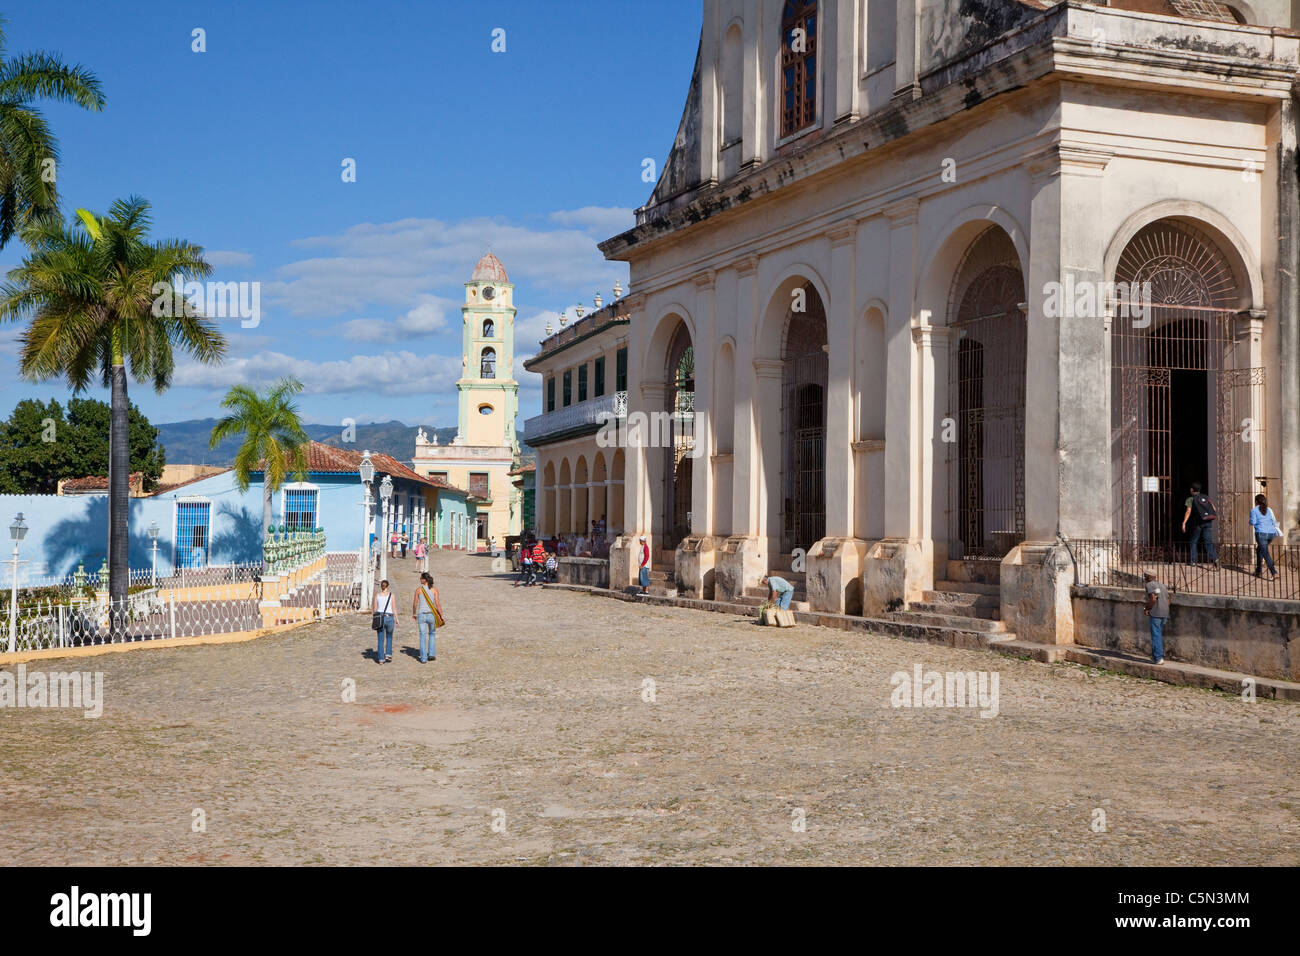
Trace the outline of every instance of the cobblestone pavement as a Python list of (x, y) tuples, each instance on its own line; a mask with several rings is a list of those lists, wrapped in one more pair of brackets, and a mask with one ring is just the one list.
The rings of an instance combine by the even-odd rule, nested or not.
[[(10, 864), (255, 863), (437, 863), (1300, 864), (1300, 708), (1090, 671), (802, 625), (785, 631), (720, 614), (643, 606), (570, 592), (512, 588), (485, 557), (439, 552), (430, 559), (450, 622), (439, 636), (437, 662), (419, 665), (410, 613), (399, 619), (394, 664), (377, 665), (367, 615), (347, 615), (281, 635), (235, 645), (145, 650), (28, 665), (29, 670), (82, 668), (104, 672), (105, 711), (97, 721), (70, 710), (0, 709), (0, 843)], [(925, 670), (997, 672), (1000, 713), (986, 720), (973, 709), (891, 708), (891, 674)], [(389, 561), (401, 608), (409, 609), (416, 562)], [(356, 681), (356, 702), (342, 701), (346, 679)], [(206, 832), (192, 832), (195, 809), (204, 813)]]

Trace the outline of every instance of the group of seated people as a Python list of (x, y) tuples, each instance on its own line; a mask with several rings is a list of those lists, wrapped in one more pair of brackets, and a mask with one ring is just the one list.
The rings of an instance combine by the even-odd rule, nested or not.
[(553, 539), (554, 550), (562, 556), (606, 558), (609, 556), (610, 538), (608, 534), (605, 519), (591, 521), (590, 533), (567, 534)]

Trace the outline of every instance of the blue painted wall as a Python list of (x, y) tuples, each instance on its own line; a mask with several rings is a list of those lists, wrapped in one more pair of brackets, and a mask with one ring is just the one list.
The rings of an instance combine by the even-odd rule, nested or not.
[[(231, 471), (199, 480), (158, 496), (130, 499), (129, 563), (132, 569), (150, 570), (152, 561), (151, 540), (146, 530), (153, 521), (158, 524), (157, 572), (166, 576), (173, 572), (177, 501), (193, 497), (210, 500), (208, 565), (255, 564), (261, 561), (262, 485), (254, 479), (247, 492), (239, 492)], [(7, 548), (0, 555), (5, 561), (0, 570), (5, 586), (10, 581), (12, 546), (6, 530), (18, 512), (22, 512), (29, 530), (20, 548), (19, 586), (51, 577), (60, 578), (75, 572), (80, 561), (88, 572), (98, 571), (107, 554), (108, 501), (107, 494), (77, 496), (33, 495), (0, 495), (0, 539)], [(357, 551), (363, 539), (363, 489), (356, 475), (308, 475), (307, 483), (317, 487), (317, 524), (325, 531), (328, 551)], [(438, 504), (446, 511), (471, 512), (462, 492), (437, 491)], [(400, 496), (406, 502), (423, 495), (425, 486), (394, 478), (394, 501)], [(281, 523), (283, 492), (276, 492), (272, 500), (273, 523)], [(372, 494), (371, 527), (376, 527), (375, 506)], [(407, 533), (415, 531), (407, 520)]]

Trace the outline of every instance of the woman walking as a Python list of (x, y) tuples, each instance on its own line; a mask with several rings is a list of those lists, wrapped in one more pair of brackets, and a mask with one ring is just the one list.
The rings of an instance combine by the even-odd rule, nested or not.
[(1261, 566), (1265, 561), (1274, 580), (1279, 576), (1270, 552), (1271, 542), (1280, 532), (1274, 513), (1269, 506), (1265, 495), (1258, 493), (1255, 497), (1255, 506), (1250, 513), (1250, 523), (1255, 533), (1256, 547), (1256, 561), (1255, 576), (1261, 576)]
[(390, 590), (389, 581), (385, 579), (380, 582), (380, 591), (375, 597), (374, 613), (379, 617), (380, 626), (376, 628), (378, 644), (377, 657), (381, 664), (392, 662), (393, 636), (395, 624), (394, 603), (394, 596)]
[(432, 577), (427, 572), (420, 575), (421, 583), (413, 599), (412, 615), (417, 624), (419, 635), (419, 658), (421, 663), (426, 663), (430, 660), (436, 660), (436, 649), (435, 644), (436, 626), (440, 618), (445, 625), (445, 620), (437, 591), (433, 584)]

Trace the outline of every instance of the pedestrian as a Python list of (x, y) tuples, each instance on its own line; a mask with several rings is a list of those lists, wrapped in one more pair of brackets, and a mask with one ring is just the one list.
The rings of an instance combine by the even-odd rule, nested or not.
[(1146, 597), (1145, 612), (1149, 619), (1151, 642), (1152, 663), (1158, 665), (1164, 662), (1163, 633), (1170, 611), (1169, 592), (1165, 585), (1157, 579), (1153, 573), (1148, 572), (1144, 574)]
[(491, 556), (494, 558), (498, 556), (497, 544), (494, 536), (489, 537), (489, 548)]
[(760, 583), (767, 585), (769, 590), (768, 601), (774, 603), (778, 608), (788, 610), (794, 593), (794, 586), (781, 576), (769, 575), (763, 577)]
[(430, 574), (426, 572), (420, 574), (421, 583), (414, 596), (412, 615), (417, 624), (419, 636), (419, 657), (421, 664), (436, 659), (435, 637), (438, 623), (445, 624), (445, 615), (441, 607), (438, 593)]
[(531, 586), (533, 577), (533, 564), (531, 543), (527, 537), (520, 544), (520, 579), (515, 584), (521, 584), (526, 587)]
[(1261, 564), (1265, 561), (1273, 579), (1279, 578), (1270, 550), (1271, 542), (1281, 533), (1275, 516), (1264, 494), (1257, 494), (1254, 499), (1255, 506), (1250, 513), (1250, 523), (1254, 531), (1256, 543), (1256, 561), (1255, 576), (1262, 576)]
[(551, 583), (557, 582), (558, 578), (558, 563), (557, 556), (553, 553), (547, 553), (545, 566), (546, 570), (546, 580)]
[(408, 533), (403, 532), (400, 536), (400, 550), (401, 552), (400, 557), (405, 560), (409, 539)]
[(1198, 542), (1204, 541), (1206, 554), (1212, 566), (1218, 567), (1218, 558), (1214, 540), (1214, 522), (1217, 518), (1217, 512), (1213, 502), (1208, 495), (1202, 492), (1202, 485), (1198, 482), (1193, 482), (1190, 487), (1189, 496), (1185, 502), (1185, 512), (1182, 522), (1182, 532), (1188, 533), (1189, 520), (1192, 526), (1189, 536), (1189, 563), (1195, 566), (1198, 562)]
[(422, 562), (427, 552), (424, 540), (420, 538), (417, 542), (413, 550), (413, 554), (415, 558), (420, 564), (422, 570), (428, 570)]
[(390, 557), (397, 558), (399, 545), (399, 534), (395, 531), (391, 533), (389, 541), (390, 551)]
[(381, 664), (391, 662), (392, 658), (393, 638), (395, 625), (394, 596), (390, 589), (389, 581), (385, 579), (380, 581), (380, 592), (375, 596), (374, 615), (372, 627), (377, 621), (379, 626), (375, 627), (378, 641), (377, 658)]
[(648, 593), (650, 557), (650, 551), (646, 535), (639, 536), (640, 552), (641, 550), (638, 581), (643, 594)]
[(543, 545), (539, 539), (534, 539), (532, 543), (531, 557), (534, 575), (542, 579), (536, 583), (545, 583), (544, 576), (544, 570), (546, 559), (546, 552)]

